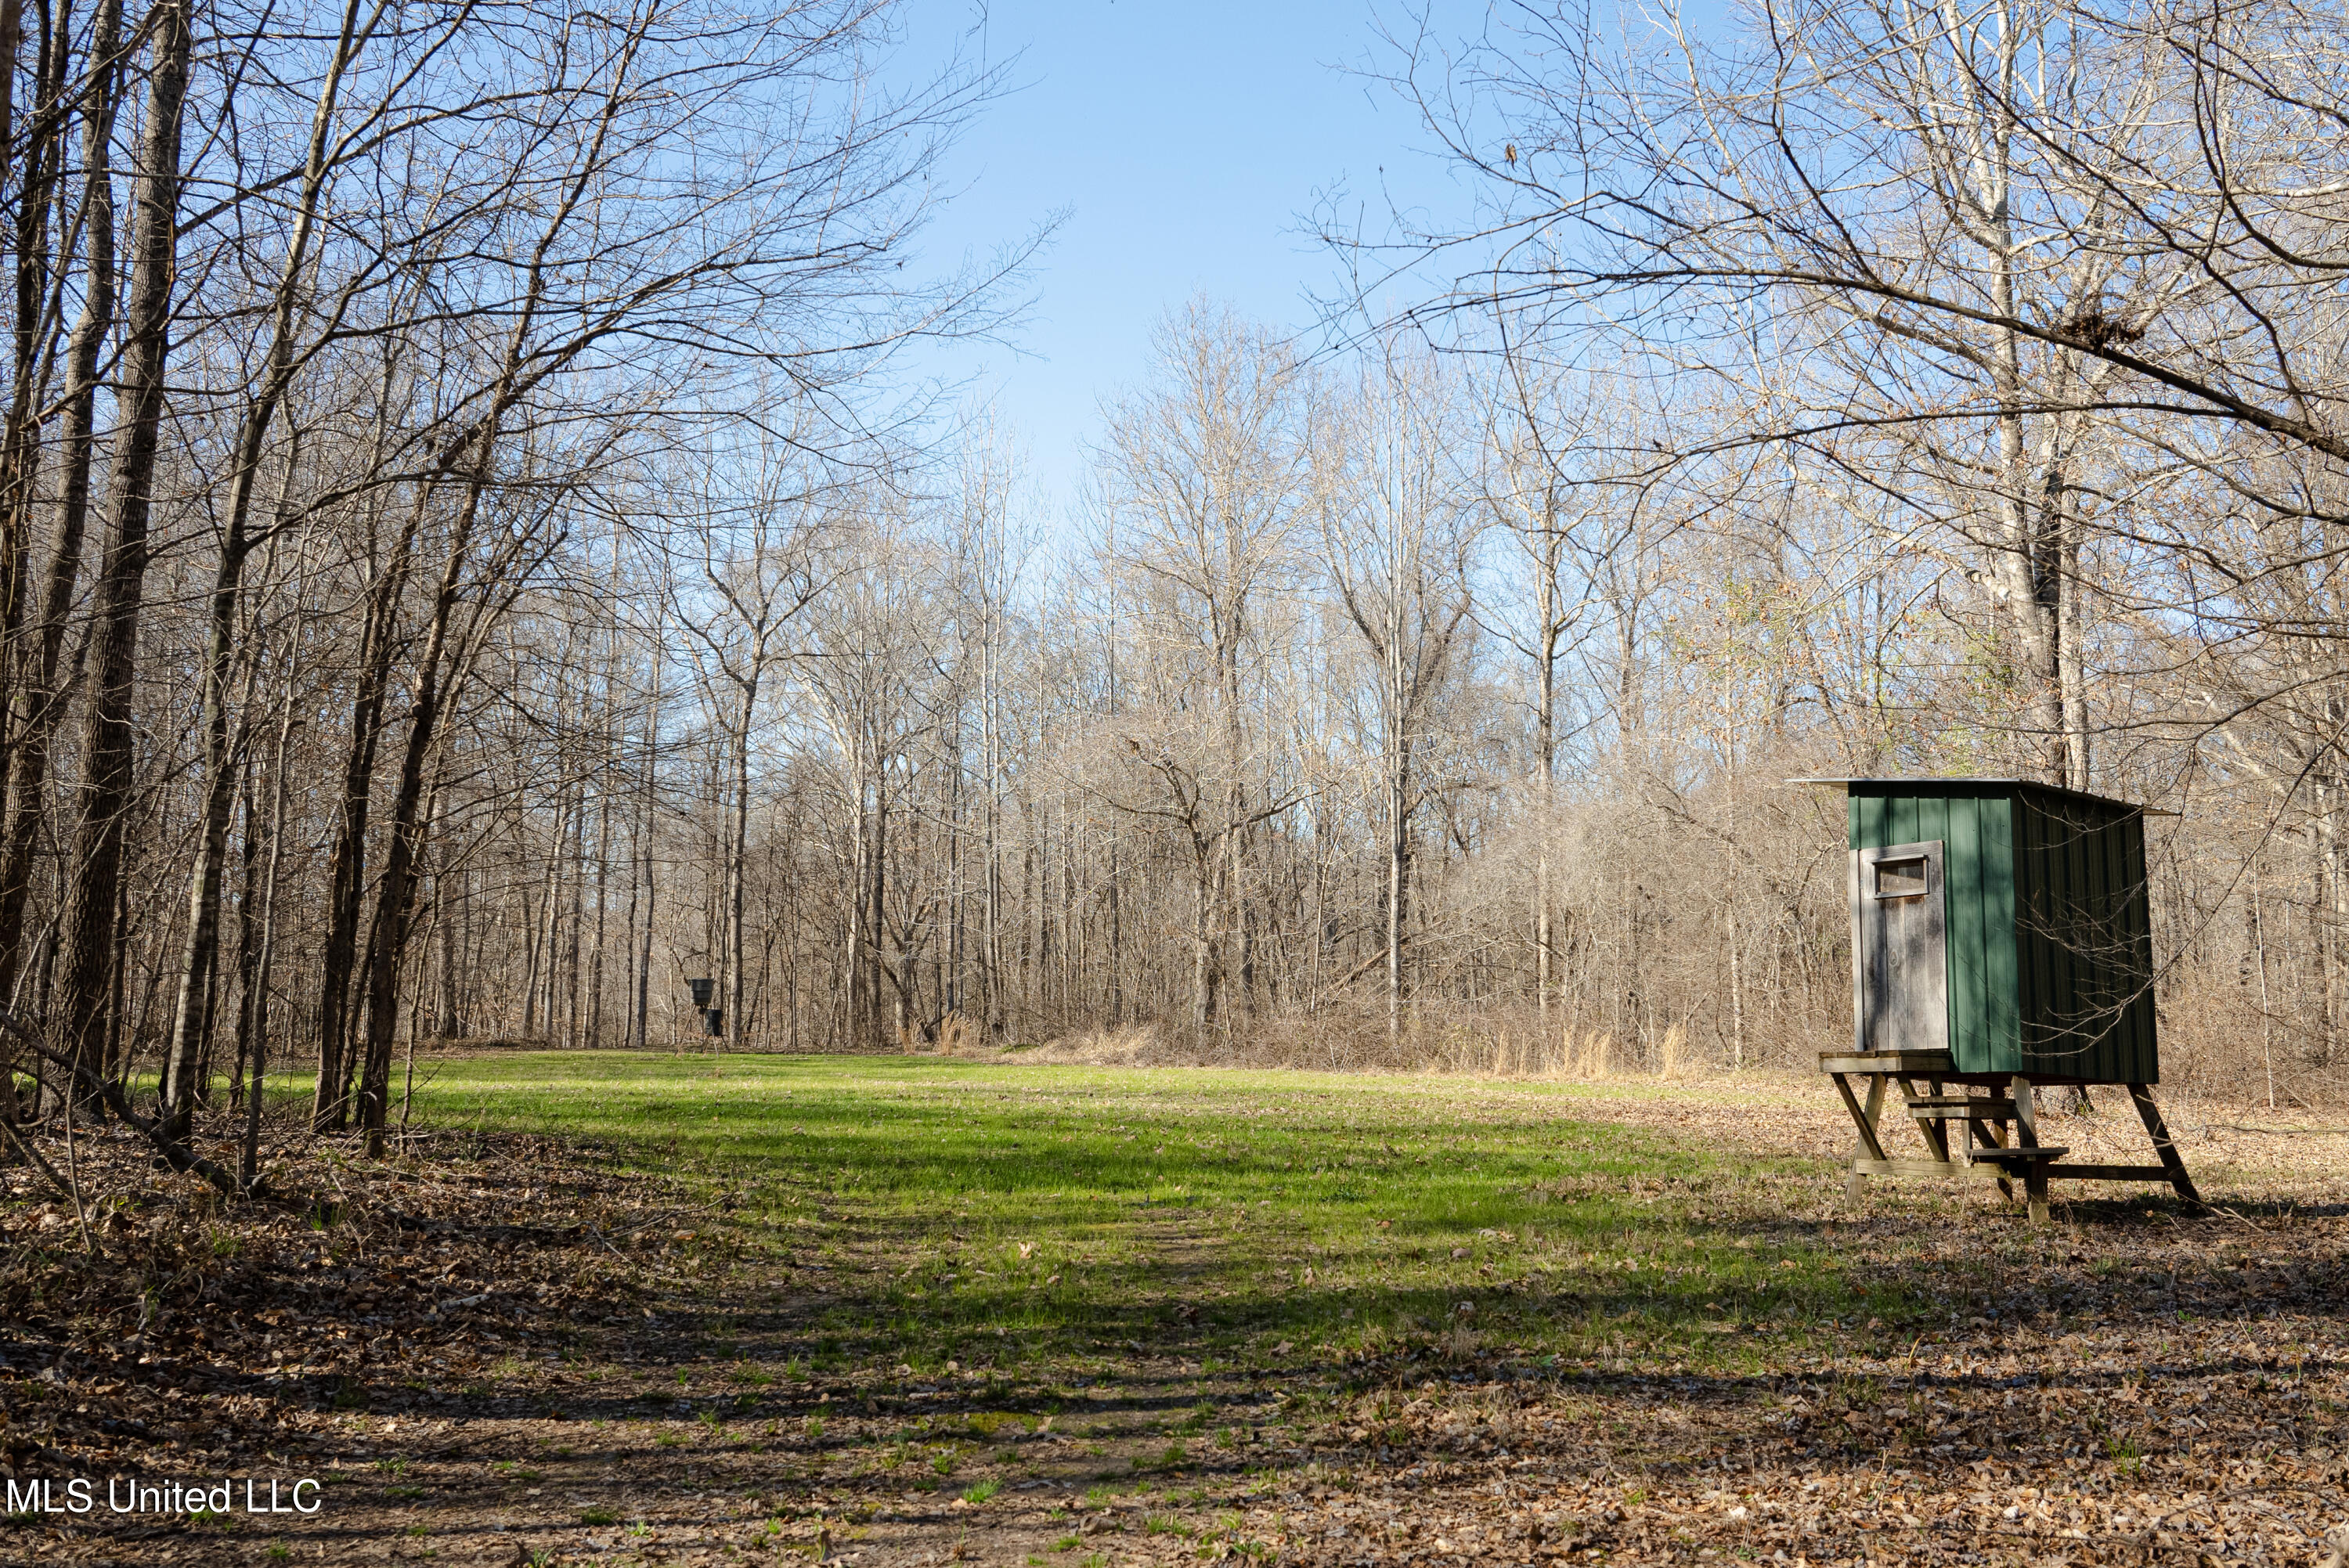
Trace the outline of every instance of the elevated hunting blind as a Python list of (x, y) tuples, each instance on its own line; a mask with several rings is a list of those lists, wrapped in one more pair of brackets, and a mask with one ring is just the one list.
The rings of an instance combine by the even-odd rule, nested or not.
[[(1850, 1184), (1866, 1175), (1982, 1176), (2012, 1196), (2012, 1177), (2022, 1175), (2034, 1217), (2044, 1217), (2048, 1179), (2166, 1181), (2189, 1200), (2196, 1193), (2149, 1093), (2158, 1071), (2143, 807), (2030, 781), (1992, 779), (1801, 779), (1847, 789), (1855, 1023), (1852, 1047), (1821, 1055), (1859, 1130)], [(2038, 1143), (2034, 1090), (2041, 1085), (2125, 1085), (2157, 1149), (2158, 1166), (2064, 1164), (2064, 1150)], [(1889, 1160), (1880, 1143), (1887, 1084), (1897, 1085), (1932, 1158)], [(1868, 1082), (1864, 1106), (1852, 1080)]]
[(723, 1034), (723, 1008), (713, 1005), (716, 981), (714, 977), (693, 977), (687, 980), (694, 1006), (702, 1015), (705, 1035), (720, 1037)]

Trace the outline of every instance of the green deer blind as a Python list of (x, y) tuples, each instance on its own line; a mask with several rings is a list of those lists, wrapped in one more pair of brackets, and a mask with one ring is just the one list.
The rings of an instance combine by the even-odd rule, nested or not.
[(2018, 779), (1837, 779), (1847, 789), (1857, 1050), (1949, 1050), (1961, 1074), (2023, 1074), (2052, 1081), (2155, 1084), (2158, 1073), (2142, 807)]

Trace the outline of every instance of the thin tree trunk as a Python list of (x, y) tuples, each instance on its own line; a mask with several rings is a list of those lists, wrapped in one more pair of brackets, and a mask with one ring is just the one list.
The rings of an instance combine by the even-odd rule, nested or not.
[(2090, 787), (2089, 693), (2085, 660), (2085, 608), (2082, 562), (2082, 523), (2077, 515), (2076, 492), (2067, 485), (2059, 491), (2056, 591), (2057, 671), (2063, 716), (2064, 784), (2085, 793)]
[(597, 806), (597, 840), (595, 861), (595, 913), (586, 985), (587, 1007), (585, 1027), (585, 1043), (590, 1047), (602, 1047), (603, 1006), (612, 828), (609, 790), (599, 791)]
[(270, 986), (273, 979), (285, 823), (289, 789), (287, 771), (294, 720), (296, 659), (290, 659), (285, 696), (271, 770), (268, 847), (262, 892), (261, 940), (252, 984), (249, 1087), (239, 1183), (241, 1190), (251, 1192), (257, 1180), (257, 1155), (267, 1064)]
[(242, 773), (240, 791), (243, 830), (238, 871), (236, 968), (238, 985), (234, 1043), (234, 1064), (230, 1104), (233, 1109), (241, 1107), (250, 1080), (254, 970), (256, 957), (258, 872), (261, 831), (254, 771), (249, 759)]
[(452, 897), (447, 891), (447, 870), (445, 862), (438, 882), (437, 905), (441, 916), (437, 923), (440, 943), (439, 965), (440, 980), (437, 1017), (432, 1034), (443, 1041), (463, 1037), (460, 975), (466, 946), (459, 934), (460, 912), (470, 911), (470, 871), (459, 872), (459, 892)]
[(744, 909), (750, 787), (749, 749), (758, 690), (756, 657), (750, 673), (743, 683), (733, 742), (732, 792), (729, 822), (730, 840), (726, 874), (726, 973), (724, 1040), (729, 1049), (739, 1049), (742, 1042), (744, 990)]
[(648, 1012), (654, 922), (657, 908), (657, 879), (656, 872), (653, 811), (656, 761), (658, 751), (657, 707), (661, 687), (661, 644), (655, 640), (650, 682), (650, 699), (646, 718), (637, 835), (641, 847), (645, 896), (644, 921), (634, 958), (636, 998), (633, 1018), (634, 1044), (638, 1050), (648, 1046)]

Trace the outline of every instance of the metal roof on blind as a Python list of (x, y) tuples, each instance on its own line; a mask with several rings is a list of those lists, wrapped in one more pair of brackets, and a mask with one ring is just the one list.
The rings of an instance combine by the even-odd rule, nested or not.
[(1787, 784), (1848, 787), (1858, 784), (1911, 788), (1940, 786), (2004, 786), (2021, 788), (2150, 815), (2179, 816), (2178, 811), (2015, 777), (1944, 776), (1889, 776), (1795, 778), (1784, 780)]

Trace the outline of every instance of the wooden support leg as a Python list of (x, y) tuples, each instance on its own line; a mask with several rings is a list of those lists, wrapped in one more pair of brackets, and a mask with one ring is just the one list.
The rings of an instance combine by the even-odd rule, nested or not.
[(2128, 1084), (2127, 1090), (2154, 1144), (2162, 1166), (2168, 1173), (2171, 1183), (2177, 1194), (2193, 1203), (2201, 1202), (2158, 1109), (2146, 1084)]
[[(1946, 1162), (1951, 1160), (1945, 1124), (1938, 1119), (1917, 1117), (1915, 1122), (1936, 1160)], [(1902, 1077), (1898, 1081), (1904, 1097), (1916, 1098), (1912, 1081)], [(1937, 1098), (1942, 1092), (1940, 1079), (1928, 1079), (1929, 1094)]]
[(1853, 1157), (1854, 1167), (1847, 1180), (1847, 1195), (1857, 1200), (1862, 1181), (1857, 1165), (1862, 1159), (1881, 1161), (1886, 1158), (1876, 1130), (1882, 1107), (1886, 1079), (1881, 1074), (1870, 1074), (1870, 1086), (1864, 1109), (1842, 1073), (1830, 1075), (1857, 1126), (1858, 1138)]
[[(2036, 1132), (2034, 1088), (2023, 1075), (2016, 1075), (2012, 1081), (2012, 1097), (2016, 1104), (2017, 1141), (2023, 1148), (2037, 1148), (2041, 1143)], [(2044, 1162), (2034, 1161), (2027, 1166), (2024, 1173), (2026, 1196), (2030, 1217), (2033, 1223), (2046, 1223), (2049, 1218), (2048, 1186)]]

